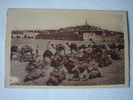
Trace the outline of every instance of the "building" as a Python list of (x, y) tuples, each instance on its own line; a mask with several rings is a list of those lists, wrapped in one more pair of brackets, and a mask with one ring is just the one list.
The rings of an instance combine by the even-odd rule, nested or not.
[(23, 31), (18, 31), (14, 30), (13, 32), (12, 30), (11, 37), (14, 38), (23, 38), (24, 36)]
[(81, 30), (80, 33), (81, 36), (82, 34), (82, 40), (89, 41), (93, 41), (97, 42), (98, 41), (102, 41), (103, 39), (103, 31), (95, 31), (85, 30)]
[(37, 32), (31, 31), (27, 32), (29, 31), (24, 31), (23, 34), (23, 38), (28, 38), (35, 39), (36, 37), (39, 33)]
[(39, 32), (34, 31), (30, 31), (26, 30), (28, 31), (23, 30), (25, 31), (19, 30), (20, 31), (15, 30), (13, 31), (12, 32), (12, 36), (11, 34), (12, 38), (20, 38), (20, 39), (24, 38), (28, 38), (35, 39), (36, 37), (39, 33)]

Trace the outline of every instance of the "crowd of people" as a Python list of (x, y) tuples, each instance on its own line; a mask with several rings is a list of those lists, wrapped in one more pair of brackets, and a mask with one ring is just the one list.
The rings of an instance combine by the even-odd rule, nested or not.
[[(121, 59), (121, 57), (120, 50), (124, 48), (122, 45), (110, 44), (101, 44), (97, 45), (96, 43), (91, 44), (78, 44), (75, 42), (57, 43), (53, 43), (50, 41), (49, 40), (47, 47), (47, 48), (42, 55), (39, 54), (39, 50), (38, 48), (34, 51), (36, 51), (34, 55), (35, 55), (28, 63), (25, 69), (27, 73), (27, 74), (24, 79), (24, 83), (28, 82), (32, 82), (36, 80), (41, 79), (42, 80), (42, 84), (51, 85), (60, 85), (62, 82), (67, 81), (65, 82), (74, 81), (86, 81), (90, 79), (95, 78), (101, 77), (103, 76), (102, 71), (102, 67), (103, 67), (111, 65), (113, 60), (117, 60)], [(41, 58), (41, 59), (38, 58), (42, 57)]]

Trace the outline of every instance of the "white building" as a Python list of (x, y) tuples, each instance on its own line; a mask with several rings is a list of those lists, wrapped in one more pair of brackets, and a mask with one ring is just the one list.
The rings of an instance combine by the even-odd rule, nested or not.
[(11, 35), (13, 39), (14, 38), (23, 38), (24, 36), (23, 32), (21, 31), (13, 31)]
[(35, 32), (29, 32), (25, 31), (24, 33), (23, 31), (23, 38), (30, 38), (35, 39), (36, 37), (39, 33)]
[(12, 38), (30, 38), (35, 39), (36, 37), (39, 33), (38, 32), (30, 31), (13, 31), (12, 34)]
[(95, 41), (99, 41), (103, 40), (102, 35), (97, 35), (95, 31), (89, 31), (91, 32), (87, 31), (89, 32), (85, 32), (81, 33), (83, 34), (83, 40), (88, 41), (92, 40)]

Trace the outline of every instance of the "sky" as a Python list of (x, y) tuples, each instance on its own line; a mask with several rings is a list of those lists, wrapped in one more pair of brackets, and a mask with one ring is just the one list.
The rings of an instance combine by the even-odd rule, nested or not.
[(121, 12), (103, 11), (99, 11), (81, 10), (59, 10), (55, 9), (51, 10), (37, 9), (8, 9), (7, 16), (7, 27), (12, 30), (30, 30), (34, 29), (39, 30), (51, 29), (55, 29), (72, 26), (80, 25), (84, 25), (86, 20), (88, 24), (91, 25), (97, 26), (106, 29), (116, 31), (123, 31), (123, 14), (125, 14), (125, 12)]

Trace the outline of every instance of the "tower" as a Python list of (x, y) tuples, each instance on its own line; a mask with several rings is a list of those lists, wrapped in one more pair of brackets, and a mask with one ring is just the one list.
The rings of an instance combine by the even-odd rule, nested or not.
[(85, 25), (88, 25), (87, 18), (85, 20)]

